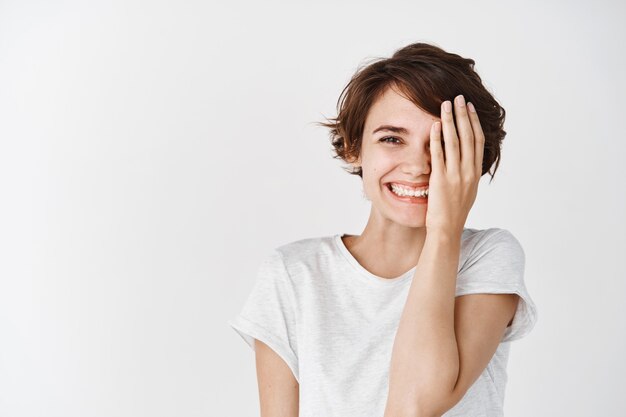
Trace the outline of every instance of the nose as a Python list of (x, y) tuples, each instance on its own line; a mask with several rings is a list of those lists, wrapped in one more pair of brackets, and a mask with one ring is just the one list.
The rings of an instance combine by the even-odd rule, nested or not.
[(402, 167), (402, 172), (412, 177), (417, 178), (421, 176), (430, 174), (431, 168), (431, 163), (429, 141), (426, 141), (422, 148), (418, 149), (414, 148), (411, 149), (407, 148), (403, 156)]

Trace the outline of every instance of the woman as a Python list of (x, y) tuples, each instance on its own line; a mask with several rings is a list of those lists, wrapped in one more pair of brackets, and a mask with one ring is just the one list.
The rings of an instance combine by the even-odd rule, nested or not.
[(397, 50), (391, 58), (378, 60), (358, 70), (340, 96), (337, 118), (321, 125), (329, 127), (336, 156), (351, 165), (350, 173), (362, 177), (364, 194), (371, 203), (370, 216), (361, 236), (341, 234), (300, 240), (275, 248), (260, 266), (256, 283), (242, 311), (230, 324), (255, 351), (262, 417), (305, 417), (502, 416), (509, 343), (528, 334), (537, 320), (537, 311), (523, 280), (525, 255), (518, 241), (508, 230), (499, 228), (479, 229), (465, 228), (465, 222), (476, 197), (480, 177), (490, 171), (492, 180), (499, 163), (505, 112), (486, 89), (474, 69), (474, 61), (424, 43), (416, 43)]

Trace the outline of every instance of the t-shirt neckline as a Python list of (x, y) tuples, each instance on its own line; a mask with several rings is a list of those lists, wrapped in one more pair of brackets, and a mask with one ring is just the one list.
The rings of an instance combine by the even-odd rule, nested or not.
[(394, 286), (408, 281), (413, 275), (417, 266), (417, 264), (409, 270), (397, 277), (391, 278), (383, 278), (372, 273), (362, 266), (350, 252), (345, 245), (341, 237), (348, 235), (344, 233), (335, 234), (333, 239), (339, 251), (347, 262), (358, 272), (360, 276), (371, 282), (381, 285)]

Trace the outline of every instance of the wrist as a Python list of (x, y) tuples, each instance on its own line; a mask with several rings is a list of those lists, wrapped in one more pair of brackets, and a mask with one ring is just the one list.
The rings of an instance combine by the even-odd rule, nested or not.
[(427, 229), (426, 239), (448, 242), (460, 241), (463, 232), (463, 228), (445, 227), (447, 228), (433, 228)]

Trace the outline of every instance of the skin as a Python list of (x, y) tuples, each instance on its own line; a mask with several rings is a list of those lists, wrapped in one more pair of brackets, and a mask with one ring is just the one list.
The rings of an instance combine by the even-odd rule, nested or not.
[[(377, 101), (372, 104), (365, 122), (360, 155), (353, 165), (362, 167), (364, 195), (372, 202), (368, 223), (360, 236), (344, 236), (344, 243), (353, 255), (366, 269), (383, 278), (396, 278), (417, 264), (426, 236), (426, 226), (427, 204), (405, 204), (389, 198), (384, 183), (397, 180), (404, 180), (414, 183), (429, 182), (431, 172), (430, 135), (433, 124), (441, 119), (422, 110), (394, 89), (388, 88)], [(372, 133), (380, 125), (389, 125), (405, 127), (409, 131), (409, 135), (401, 135), (387, 131)], [(432, 185), (429, 185), (429, 203), (433, 196)], [(390, 136), (394, 137), (380, 141)]]
[(255, 338), (255, 355), (257, 379), (260, 403), (260, 413), (261, 417), (297, 417), (299, 412), (299, 385), (289, 367), (279, 355), (267, 345), (259, 340)]

